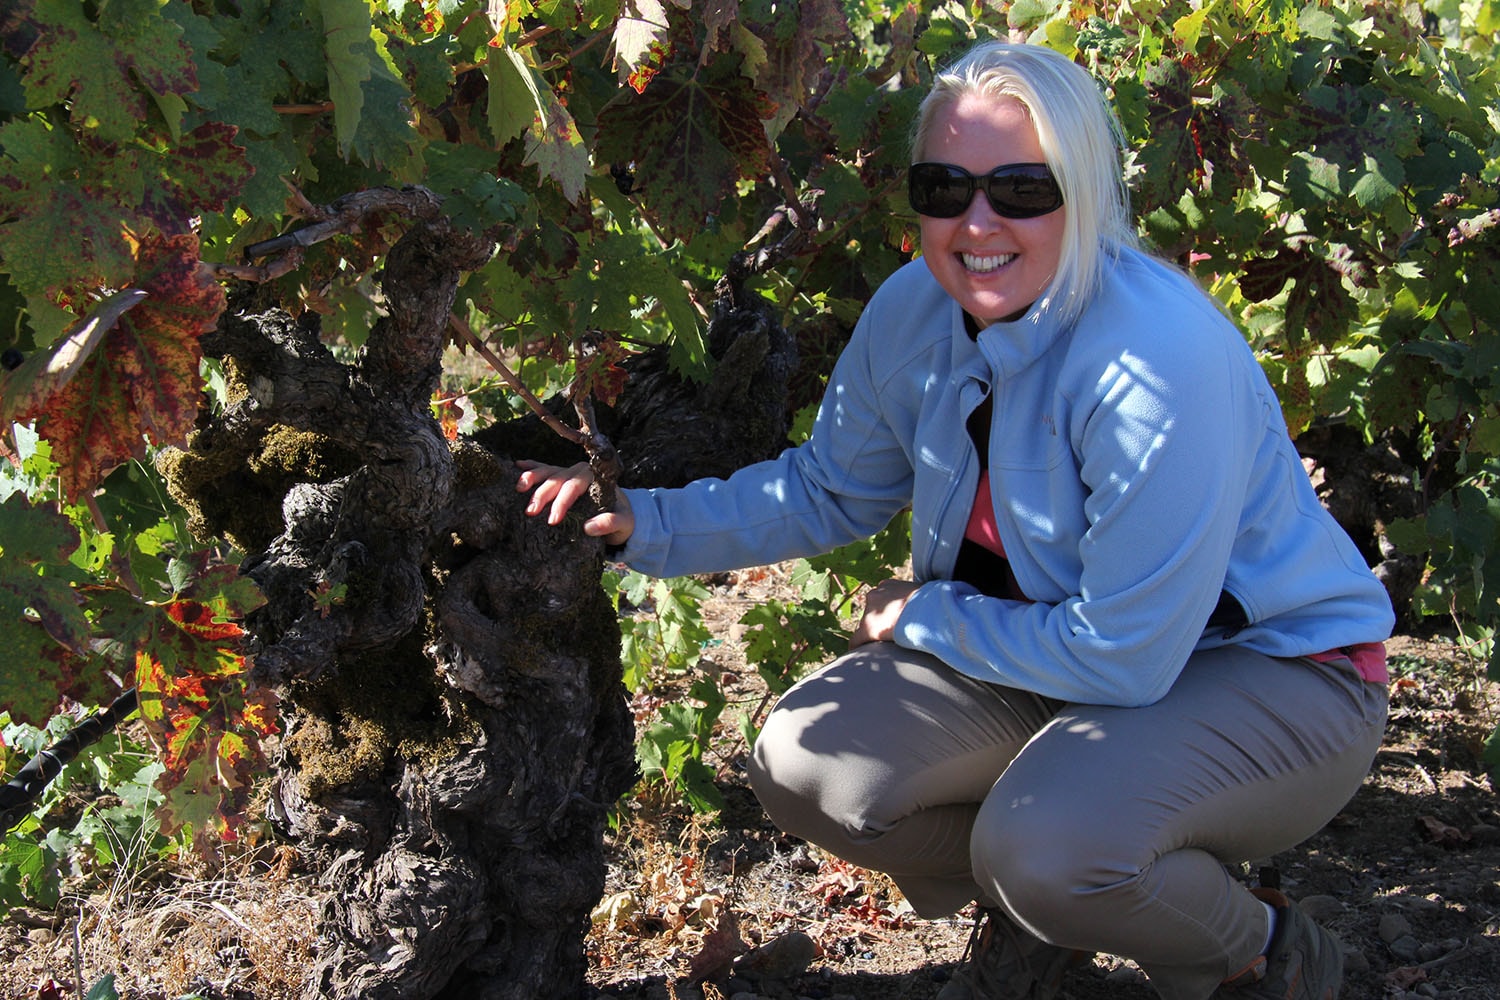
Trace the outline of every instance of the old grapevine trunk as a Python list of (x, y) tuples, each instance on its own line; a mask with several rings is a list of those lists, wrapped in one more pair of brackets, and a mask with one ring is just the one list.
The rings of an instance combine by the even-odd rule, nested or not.
[(234, 398), (225, 413), (205, 421), (188, 448), (164, 461), (169, 477), (206, 532), (230, 536), (250, 553), (243, 567), (269, 598), (250, 620), (257, 671), (283, 693), (285, 735), (278, 753), (272, 811), (278, 826), (316, 859), (329, 892), (318, 965), (307, 996), (350, 998), (563, 998), (582, 992), (587, 914), (603, 889), (602, 831), (607, 809), (633, 781), (632, 729), (619, 676), (618, 626), (600, 583), (602, 548), (572, 527), (552, 528), (524, 516), (511, 462), (475, 444), (451, 445), (428, 411), (459, 274), (484, 263), (490, 247), (430, 216), (392, 248), (381, 284), (389, 314), (376, 325), (356, 363), (340, 364), (320, 342), (315, 330), (278, 311), (231, 311), (204, 347), (224, 360)]

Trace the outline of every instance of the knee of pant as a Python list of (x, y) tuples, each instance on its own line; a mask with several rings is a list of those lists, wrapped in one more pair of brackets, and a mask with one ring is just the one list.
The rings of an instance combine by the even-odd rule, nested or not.
[(997, 804), (990, 800), (982, 808), (971, 837), (971, 856), (976, 882), (988, 892), (1003, 901), (1015, 916), (1043, 938), (1063, 937), (1079, 923), (1080, 911), (1100, 901), (1096, 891), (1101, 885), (1100, 853), (1091, 844), (1090, 831), (1080, 831), (1060, 817), (1049, 818), (1041, 809), (1028, 810), (1026, 802)]
[(782, 831), (821, 843), (833, 829), (849, 837), (860, 837), (871, 824), (871, 811), (882, 799), (878, 786), (872, 786), (858, 770), (838, 769), (827, 756), (810, 752), (797, 738), (795, 727), (780, 727), (774, 711), (757, 739), (747, 769), (748, 783), (768, 816)]
[(748, 783), (768, 816), (784, 831), (800, 835), (805, 833), (797, 828), (799, 819), (807, 818), (810, 803), (819, 801), (821, 769), (815, 766), (811, 756), (778, 723), (778, 716), (773, 712), (756, 740), (747, 768)]

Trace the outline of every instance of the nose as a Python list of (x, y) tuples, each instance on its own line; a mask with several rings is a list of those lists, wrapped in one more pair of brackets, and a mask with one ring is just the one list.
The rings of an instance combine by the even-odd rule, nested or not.
[(1004, 223), (1004, 217), (995, 212), (984, 190), (976, 188), (960, 219), (965, 226), (977, 229), (993, 229)]

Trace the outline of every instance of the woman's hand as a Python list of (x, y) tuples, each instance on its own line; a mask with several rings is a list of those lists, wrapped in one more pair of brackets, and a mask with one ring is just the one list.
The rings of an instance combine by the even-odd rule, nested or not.
[[(515, 463), (523, 470), (518, 478), (516, 488), (518, 492), (533, 491), (525, 512), (534, 517), (548, 508), (548, 524), (558, 524), (575, 503), (588, 492), (593, 480), (592, 470), (585, 461), (569, 467), (554, 466), (526, 460)], [(623, 545), (633, 533), (634, 517), (629, 504), (623, 493), (617, 492), (615, 509), (599, 513), (585, 521), (583, 526), (585, 535), (603, 538), (610, 545)]]
[(866, 595), (864, 613), (850, 640), (850, 649), (872, 642), (893, 640), (895, 626), (907, 601), (919, 585), (908, 580), (888, 579), (871, 589)]

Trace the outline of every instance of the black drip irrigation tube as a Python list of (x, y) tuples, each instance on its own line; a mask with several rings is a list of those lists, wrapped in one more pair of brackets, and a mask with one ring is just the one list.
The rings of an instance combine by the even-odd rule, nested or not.
[(4, 835), (24, 817), (49, 783), (86, 748), (99, 741), (138, 707), (137, 689), (131, 687), (113, 701), (110, 706), (85, 719), (50, 747), (41, 751), (20, 770), (13, 779), (0, 787), (0, 835)]

